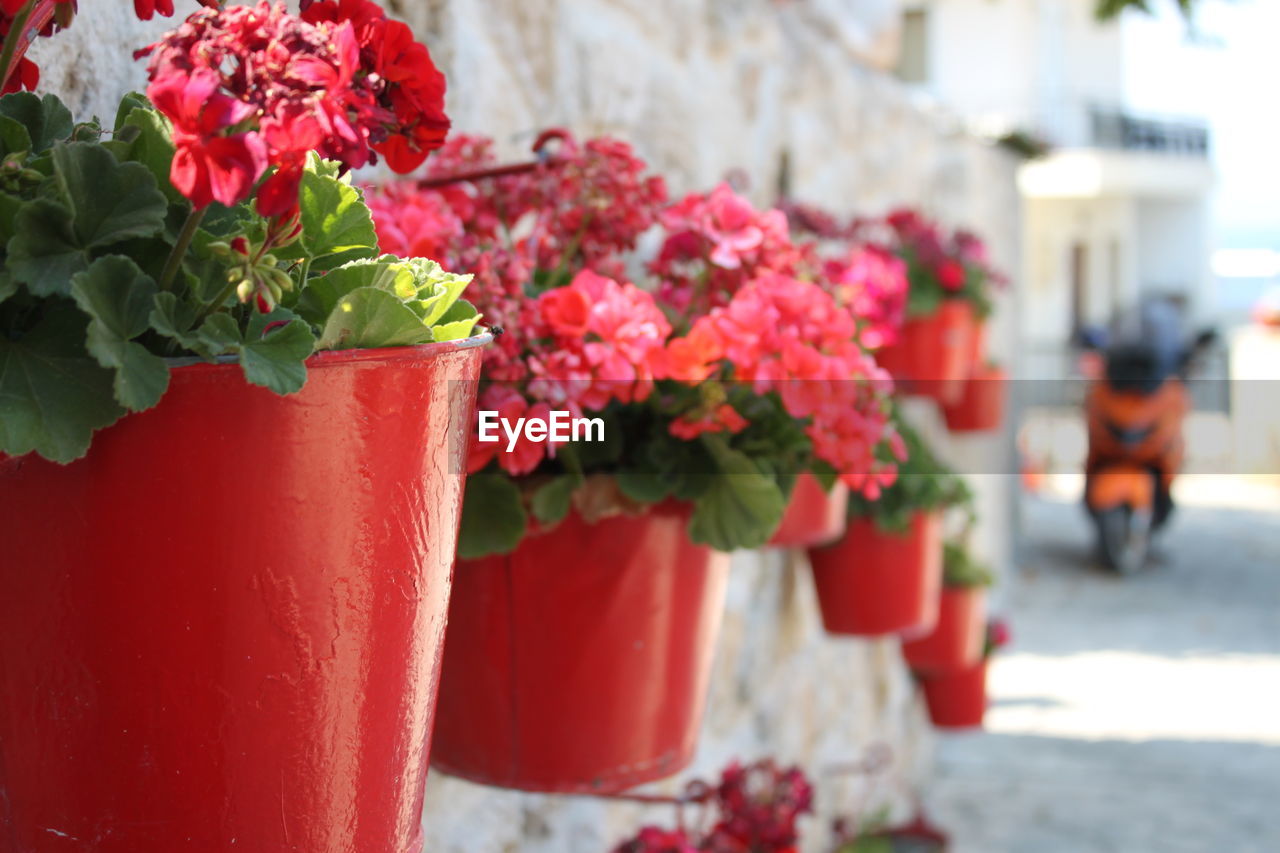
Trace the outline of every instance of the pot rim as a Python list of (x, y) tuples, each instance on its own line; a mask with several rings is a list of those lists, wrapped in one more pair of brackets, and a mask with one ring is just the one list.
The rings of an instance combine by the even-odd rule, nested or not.
[[(487, 346), (496, 338), (490, 330), (467, 338), (453, 341), (432, 342), (411, 346), (368, 348), (357, 348), (338, 350), (318, 350), (304, 361), (308, 369), (337, 366), (353, 363), (402, 362), (419, 361), (426, 357)], [(196, 356), (177, 357), (164, 359), (167, 366), (172, 369), (201, 367), (211, 369), (239, 364), (239, 358), (234, 355), (223, 355), (209, 361)]]

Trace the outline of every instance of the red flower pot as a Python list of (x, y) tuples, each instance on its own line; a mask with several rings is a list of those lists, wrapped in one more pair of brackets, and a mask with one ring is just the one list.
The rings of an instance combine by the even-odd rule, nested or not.
[(985, 590), (981, 587), (944, 587), (941, 596), (937, 622), (929, 634), (918, 639), (904, 642), (902, 648), (905, 660), (913, 670), (926, 674), (954, 672), (970, 667), (981, 659), (985, 636)]
[(688, 542), (685, 511), (665, 506), (643, 516), (615, 516), (590, 525), (574, 513), (550, 531), (527, 537), (512, 555), (459, 562), (456, 569), (432, 759), (435, 768), (480, 783), (532, 791), (610, 793), (677, 773), (693, 759), (728, 579), (728, 556)]
[(1008, 377), (1003, 369), (988, 366), (980, 369), (964, 384), (959, 398), (943, 407), (943, 412), (948, 429), (953, 432), (967, 432), (990, 431), (999, 429), (1003, 420), (1008, 388)]
[(824, 626), (829, 633), (864, 636), (892, 635), (917, 636), (930, 630), (937, 619), (942, 578), (942, 519), (939, 513), (919, 513), (912, 520), (909, 531), (904, 535), (882, 532), (872, 520), (861, 519), (851, 522), (844, 538), (834, 545), (809, 551)]
[(846, 530), (847, 520), (848, 488), (844, 483), (837, 481), (830, 492), (825, 491), (814, 475), (805, 471), (797, 476), (786, 510), (778, 528), (769, 541), (768, 545), (780, 547), (803, 547), (822, 544), (837, 539)]
[(952, 729), (977, 728), (983, 725), (987, 702), (986, 683), (988, 663), (985, 659), (958, 672), (925, 677), (920, 680), (931, 720), (936, 727)]
[(62, 467), (31, 456), (6, 461), (0, 473), (0, 853), (174, 853), (178, 851), (413, 853), (422, 849), (420, 824), (431, 719), (458, 521), (466, 434), (471, 422), (481, 349), (463, 344), (317, 354), (309, 363), (309, 382), (287, 398), (247, 384), (235, 363), (178, 367), (161, 404), (98, 434), (86, 458)]
[(905, 393), (932, 398), (944, 403), (957, 399), (971, 370), (972, 341), (975, 325), (973, 307), (968, 301), (957, 299), (944, 299), (936, 312), (928, 316), (910, 319), (903, 326), (898, 341), (875, 354), (877, 362), (893, 376), (897, 384)]
[(982, 370), (987, 361), (988, 323), (986, 319), (979, 319), (975, 313), (969, 338), (969, 353), (967, 357), (968, 365), (967, 372), (970, 377)]

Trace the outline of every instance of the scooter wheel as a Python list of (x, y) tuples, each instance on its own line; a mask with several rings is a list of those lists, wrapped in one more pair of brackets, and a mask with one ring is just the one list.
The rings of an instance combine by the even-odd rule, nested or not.
[(1102, 561), (1109, 569), (1122, 576), (1132, 575), (1144, 568), (1147, 562), (1151, 539), (1151, 519), (1149, 513), (1136, 512), (1127, 505), (1104, 510), (1096, 515), (1099, 538), (1099, 550)]

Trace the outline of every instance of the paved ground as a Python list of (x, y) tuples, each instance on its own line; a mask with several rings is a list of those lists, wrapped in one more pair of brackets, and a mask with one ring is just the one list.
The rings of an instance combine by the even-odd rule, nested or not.
[(993, 704), (986, 734), (945, 736), (940, 747), (940, 780), (930, 799), (932, 818), (952, 831), (956, 853), (1273, 853), (1280, 850), (1280, 491), (1253, 478), (1185, 477), (1180, 484), (1180, 509), (1162, 543), (1157, 564), (1143, 575), (1119, 581), (1091, 566), (1087, 521), (1073, 498), (1027, 499), (1024, 514), (1029, 546), (1007, 601), (1015, 643), (992, 670)]

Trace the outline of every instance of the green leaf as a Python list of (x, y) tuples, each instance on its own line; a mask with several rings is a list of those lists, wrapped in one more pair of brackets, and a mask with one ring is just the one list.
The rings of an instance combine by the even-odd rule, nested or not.
[(86, 453), (94, 430), (110, 425), (125, 413), (113, 396), (111, 371), (104, 369), (82, 349), (88, 318), (67, 301), (52, 305), (39, 323), (19, 340), (0, 339), (0, 451), (17, 456), (33, 451), (48, 459), (66, 464)]
[(152, 106), (149, 100), (144, 94), (137, 92), (129, 92), (123, 96), (118, 108), (113, 128), (117, 133), (121, 131), (129, 118), (136, 109), (151, 110)]
[(293, 319), (283, 326), (273, 329), (263, 337), (251, 334), (241, 347), (240, 356), (245, 376), (249, 382), (266, 387), (278, 394), (294, 393), (302, 388), (306, 381), (305, 359), (311, 355), (315, 348), (315, 339), (307, 323), (299, 319)]
[(773, 479), (759, 470), (749, 457), (728, 447), (718, 435), (703, 436), (703, 440), (715, 461), (719, 472), (707, 476), (706, 488), (694, 503), (694, 511), (689, 524), (689, 533), (693, 541), (723, 551), (745, 548), (755, 548), (764, 545), (780, 523), (787, 502)]
[(185, 199), (172, 184), (170, 177), (171, 165), (175, 150), (167, 123), (161, 114), (152, 108), (139, 106), (132, 109), (123, 119), (117, 118), (117, 134), (132, 132), (132, 137), (126, 142), (120, 141), (110, 146), (118, 159), (140, 163), (150, 171), (158, 187), (171, 202), (185, 204)]
[(23, 206), (14, 217), (14, 234), (8, 244), (10, 270), (16, 279), (27, 284), (35, 296), (69, 295), (71, 276), (88, 268), (91, 250), (136, 237), (146, 237), (160, 232), (168, 205), (145, 166), (135, 163), (119, 164), (105, 147), (91, 143), (58, 144), (52, 155), (58, 182), (67, 204), (43, 197)]
[(215, 313), (203, 321), (196, 334), (201, 347), (214, 356), (237, 351), (243, 341), (239, 327), (232, 315), (225, 313)]
[(121, 163), (102, 145), (91, 143), (66, 143), (53, 148), (55, 174), (73, 216), (73, 230), (81, 247), (88, 249), (105, 246), (128, 238), (150, 236), (163, 230), (168, 204), (147, 167), (139, 163)]
[(471, 335), (480, 317), (479, 313), (471, 303), (465, 300), (457, 300), (431, 329), (435, 341), (448, 341), (465, 339)]
[(346, 181), (316, 171), (309, 167), (302, 175), (299, 197), (302, 231), (300, 242), (307, 253), (314, 258), (355, 250), (366, 252), (369, 257), (377, 254), (377, 240), (371, 215), (358, 190)]
[(418, 310), (426, 324), (431, 325), (444, 321), (445, 316), (458, 300), (474, 276), (456, 274), (445, 271), (436, 261), (425, 258), (410, 258), (400, 262), (412, 271), (415, 293), (401, 293), (403, 298), (416, 300)]
[(0, 145), (3, 149), (3, 154), (7, 155), (21, 152), (31, 152), (33, 145), (29, 132), (23, 124), (15, 119), (0, 115)]
[(885, 441), (876, 448), (876, 454), (880, 461), (897, 463), (897, 476), (893, 483), (883, 489), (877, 499), (870, 499), (855, 491), (850, 492), (847, 511), (850, 518), (870, 518), (881, 531), (905, 535), (915, 515), (919, 512), (952, 508), (965, 508), (971, 516), (973, 512), (973, 498), (966, 482), (936, 456), (920, 434), (906, 422), (899, 411), (893, 411), (893, 426), (902, 438), (907, 454), (905, 461), (897, 462)]
[(615, 473), (615, 479), (622, 493), (631, 500), (643, 503), (654, 503), (667, 497), (671, 494), (672, 485), (668, 480), (658, 473), (649, 471), (623, 471)]
[(17, 215), (26, 204), (24, 200), (15, 196), (0, 192), (0, 242), (7, 243), (15, 233)]
[(460, 528), (458, 558), (475, 559), (496, 554), (510, 553), (516, 548), (526, 531), (527, 518), (518, 489), (509, 477), (502, 473), (485, 471), (469, 475), (467, 479)]
[(313, 153), (308, 156), (307, 168), (320, 176), (336, 179), (341, 179), (342, 173), (342, 164), (337, 161), (323, 159)]
[(228, 353), (237, 354), (247, 381), (265, 387), (278, 394), (294, 393), (305, 385), (307, 374), (305, 361), (315, 350), (315, 339), (308, 324), (286, 309), (279, 308), (267, 315), (254, 314), (243, 336), (236, 321), (229, 313), (215, 313), (202, 322), (198, 330), (193, 330), (195, 308), (178, 300), (170, 293), (161, 293), (155, 299), (155, 307), (149, 318), (152, 328), (179, 343), (183, 347), (208, 359)]
[(325, 323), (318, 345), (318, 349), (340, 349), (385, 347), (417, 345), (432, 341), (432, 334), (417, 315), (394, 295), (384, 290), (371, 287), (359, 287), (341, 298)]
[(0, 270), (0, 302), (3, 302), (17, 292), (18, 284), (6, 270)]
[(565, 475), (557, 477), (538, 488), (533, 494), (530, 507), (535, 518), (540, 522), (547, 525), (557, 524), (566, 517), (571, 507), (571, 498), (576, 487), (575, 480), (572, 476)]
[(72, 115), (66, 106), (54, 95), (45, 95), (42, 99), (29, 92), (17, 92), (0, 98), (0, 115), (13, 119), (26, 129), (34, 153), (41, 153), (51, 148), (55, 142), (65, 139), (71, 135), (74, 125)]
[(76, 123), (69, 137), (69, 141), (99, 142), (104, 132), (99, 121), (96, 116), (87, 121)]
[[(148, 318), (151, 328), (158, 333), (175, 341), (183, 348), (194, 352), (206, 358), (210, 358), (225, 351), (225, 347), (214, 352), (208, 345), (208, 341), (193, 330), (197, 312), (197, 306), (188, 301), (180, 301), (174, 293), (165, 292), (156, 295), (153, 302), (153, 308)], [(238, 342), (238, 334), (234, 337)]]
[(298, 314), (317, 326), (324, 325), (342, 298), (358, 288), (370, 287), (397, 293), (401, 282), (412, 286), (412, 275), (409, 269), (402, 265), (381, 259), (376, 261), (365, 260), (343, 265), (320, 276), (312, 277), (303, 289), (295, 307)]
[(69, 295), (71, 276), (86, 269), (88, 265), (87, 257), (73, 233), (71, 212), (64, 206), (48, 199), (37, 199), (20, 209), (14, 219), (15, 234), (8, 243), (8, 266), (14, 277), (27, 285), (35, 296)]
[(824, 491), (830, 493), (839, 479), (839, 472), (830, 464), (823, 460), (815, 458), (810, 465), (810, 471), (817, 480)]
[(91, 318), (86, 337), (86, 348), (102, 366), (115, 370), (114, 389), (116, 398), (126, 409), (140, 411), (153, 407), (168, 389), (169, 371), (162, 358), (150, 352), (134, 339), (148, 330), (156, 291), (156, 284), (129, 258), (113, 255), (98, 259), (87, 270), (73, 277), (71, 293), (80, 309)]

